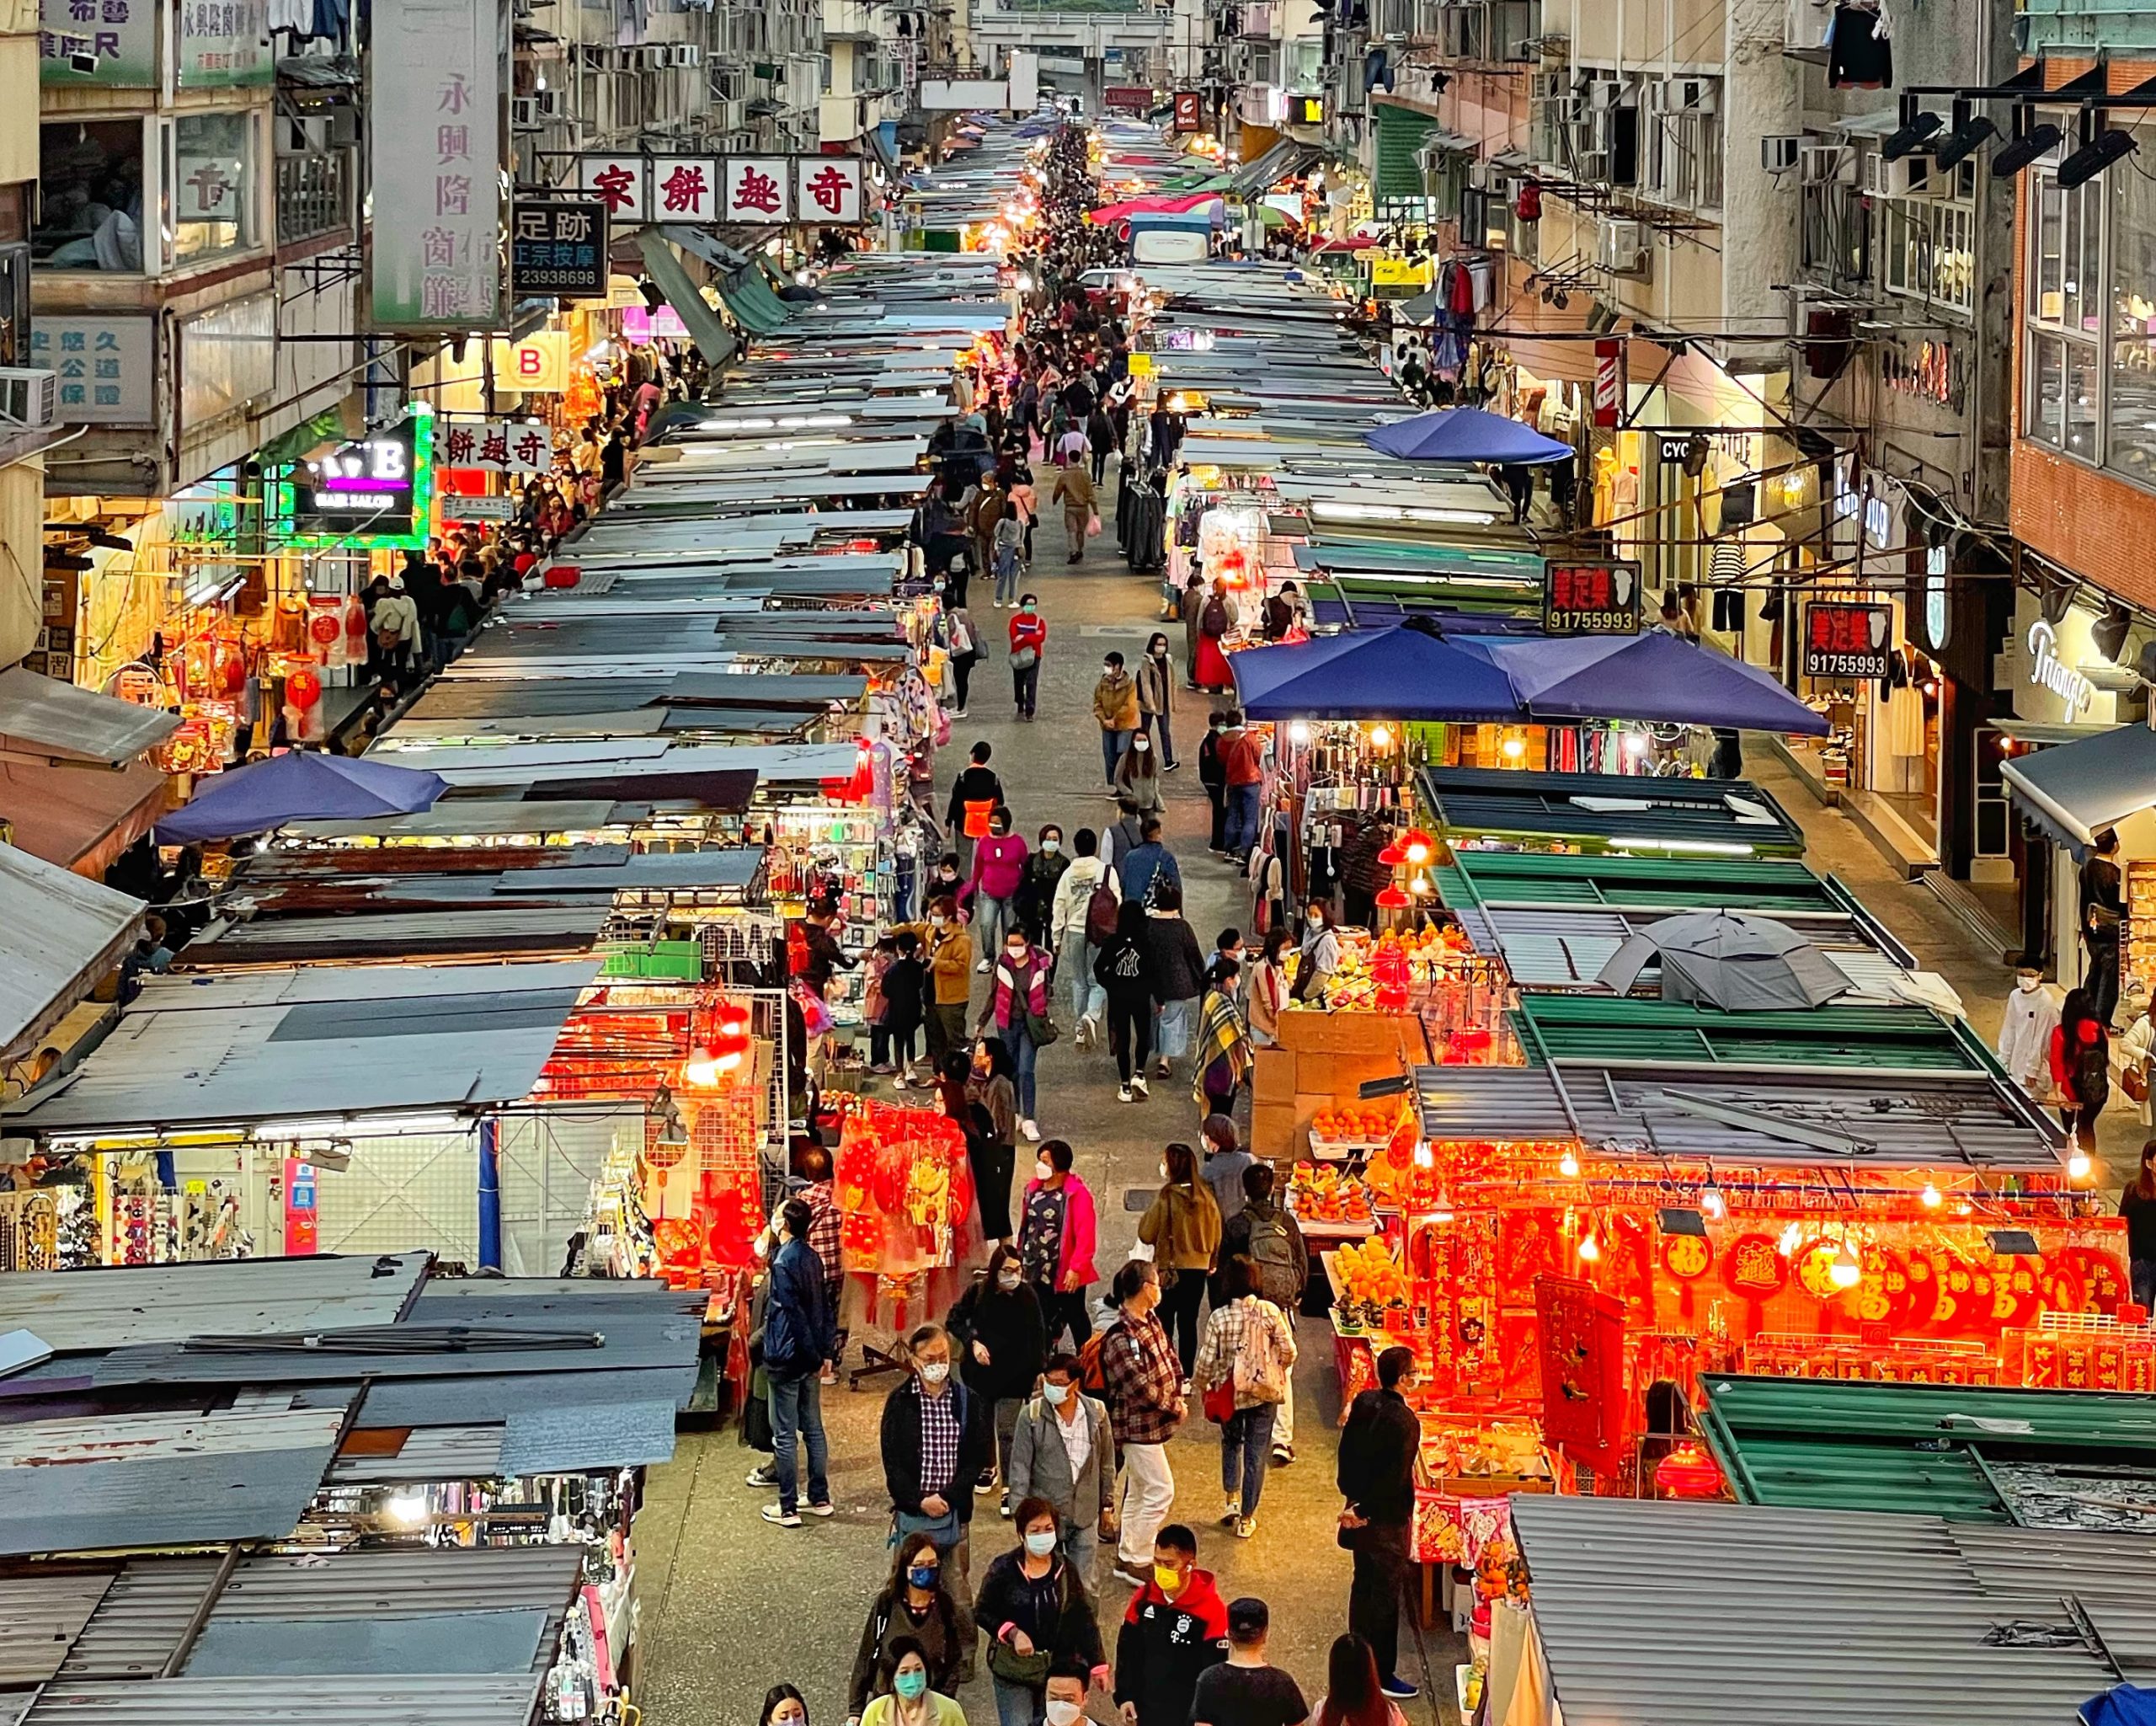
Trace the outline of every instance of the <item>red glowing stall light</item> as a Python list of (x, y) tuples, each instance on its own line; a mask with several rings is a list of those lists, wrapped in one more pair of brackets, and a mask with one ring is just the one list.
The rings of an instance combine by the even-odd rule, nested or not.
[(542, 574), (542, 579), (543, 586), (551, 589), (569, 589), (576, 587), (580, 580), (580, 568), (575, 564), (558, 564), (548, 567)]
[(1398, 842), (1406, 862), (1418, 867), (1426, 863), (1435, 853), (1436, 845), (1433, 836), (1421, 829), (1410, 829)]
[(1396, 868), (1406, 861), (1406, 853), (1397, 840), (1386, 843), (1378, 854), (1377, 861), (1388, 868)]
[(1654, 1483), (1658, 1494), (1669, 1498), (1695, 1499), (1718, 1499), (1723, 1494), (1725, 1483), (1722, 1470), (1704, 1447), (1690, 1440), (1677, 1443), (1654, 1468)]
[(684, 1085), (693, 1089), (713, 1089), (733, 1082), (749, 1059), (751, 1040), (750, 1009), (738, 1002), (721, 1002), (713, 1012), (709, 1037), (693, 1048), (681, 1071)]
[(1386, 886), (1375, 895), (1374, 902), (1377, 906), (1389, 910), (1406, 909), (1412, 903), (1409, 894), (1394, 883)]

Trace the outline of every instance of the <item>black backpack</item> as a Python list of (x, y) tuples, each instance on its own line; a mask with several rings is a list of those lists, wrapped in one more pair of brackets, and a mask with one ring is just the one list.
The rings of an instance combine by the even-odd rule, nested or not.
[(1276, 1210), (1263, 1216), (1251, 1215), (1247, 1254), (1255, 1274), (1258, 1295), (1292, 1314), (1301, 1294), (1293, 1243), (1285, 1219)]

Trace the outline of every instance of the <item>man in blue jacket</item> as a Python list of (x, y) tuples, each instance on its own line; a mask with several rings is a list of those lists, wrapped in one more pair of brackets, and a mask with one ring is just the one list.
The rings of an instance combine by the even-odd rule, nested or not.
[(761, 1349), (775, 1445), (774, 1465), (780, 1499), (760, 1511), (765, 1520), (788, 1529), (802, 1526), (797, 1494), (797, 1435), (806, 1443), (808, 1472), (807, 1511), (826, 1519), (834, 1514), (826, 1474), (827, 1444), (820, 1413), (819, 1375), (824, 1361), (833, 1357), (835, 1346), (834, 1318), (826, 1297), (824, 1266), (806, 1240), (812, 1221), (811, 1207), (797, 1197), (787, 1200), (780, 1210), (776, 1232), (781, 1244), (772, 1258)]

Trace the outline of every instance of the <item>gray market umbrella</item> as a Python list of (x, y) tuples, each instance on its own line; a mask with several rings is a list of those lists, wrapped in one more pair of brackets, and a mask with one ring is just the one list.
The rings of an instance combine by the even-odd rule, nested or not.
[(1706, 1004), (1728, 1011), (1758, 1011), (1816, 1007), (1852, 989), (1851, 981), (1819, 949), (1787, 925), (1773, 920), (1721, 912), (1699, 912), (1664, 918), (1620, 945), (1598, 975), (1597, 984), (1620, 995), (1629, 993), (1646, 966), (1659, 962), (1664, 1001)]

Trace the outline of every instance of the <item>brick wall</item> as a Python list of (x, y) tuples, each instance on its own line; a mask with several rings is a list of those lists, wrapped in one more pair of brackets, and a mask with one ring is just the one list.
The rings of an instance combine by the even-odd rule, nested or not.
[[(2014, 435), (2010, 473), (2010, 519), (2015, 538), (2065, 568), (2125, 598), (2156, 611), (2156, 495), (2021, 437), (2025, 329), (2022, 321), (2029, 175), (2023, 174), (2017, 184), (2015, 230), (2013, 414)], [(2109, 69), (2110, 88), (2123, 91), (2156, 72), (2156, 63), (2113, 61)], [(2054, 88), (2085, 72), (2093, 61), (2047, 61), (2047, 88)]]

